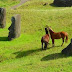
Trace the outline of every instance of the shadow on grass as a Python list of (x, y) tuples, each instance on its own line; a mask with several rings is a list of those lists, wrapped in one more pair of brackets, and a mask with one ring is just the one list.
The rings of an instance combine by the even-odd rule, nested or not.
[(0, 37), (0, 41), (9, 41), (8, 38), (9, 37)]
[(50, 49), (56, 47), (62, 47), (60, 45), (59, 46), (55, 46), (53, 47), (53, 46), (46, 48), (49, 49)]
[[(31, 54), (33, 55), (33, 53), (40, 52), (40, 51), (44, 51), (46, 50), (42, 50), (41, 48), (39, 49), (33, 50), (23, 51), (19, 51), (12, 54), (16, 54), (17, 55), (16, 58), (21, 58), (25, 56), (27, 56)], [(53, 47), (50, 47), (46, 49), (51, 49)], [(56, 46), (59, 47), (61, 46)]]
[(17, 55), (16, 58), (19, 58), (30, 55), (31, 54), (42, 51), (41, 49), (35, 49), (37, 50), (33, 50), (23, 51), (19, 51), (12, 54), (16, 54)]
[(48, 5), (51, 5), (49, 6), (56, 7), (60, 7), (53, 4), (55, 3), (52, 3)]
[(41, 61), (44, 61), (53, 60), (56, 59), (54, 60), (61, 58), (65, 58), (69, 56), (66, 56), (61, 53), (56, 53), (54, 54), (48, 55), (42, 58)]

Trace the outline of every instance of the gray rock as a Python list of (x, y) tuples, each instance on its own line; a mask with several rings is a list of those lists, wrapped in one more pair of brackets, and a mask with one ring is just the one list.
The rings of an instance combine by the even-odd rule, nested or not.
[(8, 39), (11, 40), (15, 38), (18, 38), (20, 36), (21, 28), (21, 18), (19, 14), (16, 15), (11, 18), (12, 23), (10, 27), (8, 28), (9, 32)]
[(65, 48), (62, 50), (62, 54), (64, 54), (68, 56), (71, 56), (72, 54), (72, 40), (71, 38), (71, 43)]
[(54, 2), (54, 5), (63, 7), (67, 7), (70, 6), (68, 7), (72, 6), (72, 0), (54, 0), (53, 4)]
[(4, 8), (0, 8), (0, 28), (4, 28), (6, 25), (6, 9)]

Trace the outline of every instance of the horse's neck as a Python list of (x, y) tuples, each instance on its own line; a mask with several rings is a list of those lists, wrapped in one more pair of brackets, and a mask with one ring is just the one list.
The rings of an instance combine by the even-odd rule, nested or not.
[(45, 31), (47, 35), (48, 33), (47, 29), (46, 31)]
[(48, 30), (52, 33), (54, 33), (54, 31), (50, 30)]
[(53, 33), (56, 33), (54, 31), (50, 30), (49, 31), (51, 36)]

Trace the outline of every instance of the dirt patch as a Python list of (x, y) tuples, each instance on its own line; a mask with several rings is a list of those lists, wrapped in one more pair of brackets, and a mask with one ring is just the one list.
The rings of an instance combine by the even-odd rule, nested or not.
[(23, 4), (28, 1), (30, 0), (21, 0), (21, 2), (19, 4), (12, 7), (11, 8), (11, 9), (15, 9)]

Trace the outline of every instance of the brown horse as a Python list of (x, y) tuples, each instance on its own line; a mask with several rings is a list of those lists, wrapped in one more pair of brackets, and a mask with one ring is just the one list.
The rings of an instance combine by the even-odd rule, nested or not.
[(68, 33), (63, 31), (61, 32), (57, 32), (59, 33), (54, 32), (51, 28), (48, 27), (52, 41), (53, 47), (54, 45), (54, 39), (61, 39), (61, 37), (63, 42), (61, 46), (64, 44), (64, 39), (66, 36), (66, 43), (68, 39)]
[(43, 51), (43, 42), (44, 44), (44, 49), (46, 49), (49, 42), (49, 36), (47, 28), (45, 28), (45, 30), (46, 34), (41, 38), (42, 48)]

